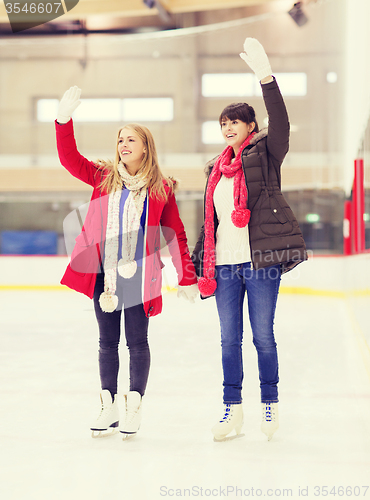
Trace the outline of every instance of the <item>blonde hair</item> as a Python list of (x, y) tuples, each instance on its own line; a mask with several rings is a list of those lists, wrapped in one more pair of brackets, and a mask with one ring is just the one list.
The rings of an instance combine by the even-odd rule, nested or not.
[(137, 173), (140, 177), (146, 181), (146, 188), (151, 188), (151, 194), (160, 199), (167, 199), (167, 195), (163, 183), (164, 180), (170, 189), (169, 193), (173, 192), (175, 181), (172, 179), (163, 175), (159, 166), (157, 154), (154, 139), (150, 131), (147, 127), (132, 123), (124, 126), (120, 128), (117, 135), (115, 157), (114, 161), (97, 160), (99, 170), (104, 169), (108, 170), (108, 173), (102, 181), (100, 187), (109, 193), (118, 190), (122, 188), (122, 180), (118, 170), (118, 166), (120, 159), (118, 148), (118, 143), (122, 129), (129, 129), (133, 131), (139, 136), (143, 143), (145, 148), (145, 152), (139, 169)]

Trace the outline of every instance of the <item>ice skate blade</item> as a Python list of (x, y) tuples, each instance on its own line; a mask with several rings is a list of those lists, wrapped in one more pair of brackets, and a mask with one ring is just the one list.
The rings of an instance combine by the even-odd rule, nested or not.
[(127, 440), (131, 439), (137, 435), (137, 432), (131, 433), (127, 433), (121, 432), (122, 436), (122, 440), (124, 441), (128, 441)]
[(92, 434), (91, 437), (95, 439), (109, 437), (117, 433), (118, 433), (118, 429), (116, 428), (111, 427), (111, 428), (104, 430), (92, 430)]
[(268, 441), (271, 441), (275, 433), (268, 434), (263, 432), (267, 438)]
[(238, 438), (244, 437), (246, 435), (243, 433), (241, 434), (237, 434), (230, 436), (214, 436), (213, 441), (216, 442), (222, 442), (234, 440)]
[(108, 429), (91, 429), (91, 437), (95, 439), (97, 438), (113, 436), (113, 434), (117, 434), (118, 430), (118, 422), (115, 422), (115, 423), (108, 427)]

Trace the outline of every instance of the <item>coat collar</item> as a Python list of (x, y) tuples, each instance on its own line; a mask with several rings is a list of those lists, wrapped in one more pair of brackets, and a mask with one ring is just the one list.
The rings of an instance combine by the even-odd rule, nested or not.
[[(264, 128), (254, 135), (249, 144), (247, 147), (256, 145), (259, 141), (263, 139), (267, 136), (268, 130), (267, 128)], [(205, 166), (204, 171), (207, 177), (209, 176), (212, 169), (219, 155), (217, 155), (217, 156), (207, 162)]]
[(262, 139), (266, 137), (268, 132), (268, 128), (264, 128), (254, 135), (250, 141), (249, 145), (254, 145)]

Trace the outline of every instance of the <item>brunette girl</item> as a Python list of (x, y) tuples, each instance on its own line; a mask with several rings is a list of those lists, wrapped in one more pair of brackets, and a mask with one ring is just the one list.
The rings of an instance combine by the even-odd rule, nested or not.
[(239, 435), (243, 424), (242, 393), (243, 369), (242, 349), (243, 331), (243, 308), (245, 293), (247, 293), (249, 316), (253, 337), (253, 342), (257, 350), (262, 408), (262, 430), (270, 439), (278, 427), (278, 358), (273, 326), (281, 274), (288, 271), (307, 258), (304, 241), (297, 222), (281, 192), (281, 180), (280, 167), (288, 150), (289, 138), (289, 123), (286, 108), (277, 83), (271, 72), (269, 61), (261, 44), (253, 38), (246, 38), (244, 45), (245, 53), (239, 54), (255, 73), (260, 82), (269, 120), (267, 129), (259, 131), (254, 109), (246, 103), (231, 104), (222, 111), (219, 119), (221, 130), (228, 147), (206, 166), (208, 179), (205, 194), (204, 226), (192, 257), (200, 277), (198, 285), (202, 298), (215, 295), (221, 330), (224, 411), (222, 417), (211, 429), (216, 440), (223, 439), (234, 430)]

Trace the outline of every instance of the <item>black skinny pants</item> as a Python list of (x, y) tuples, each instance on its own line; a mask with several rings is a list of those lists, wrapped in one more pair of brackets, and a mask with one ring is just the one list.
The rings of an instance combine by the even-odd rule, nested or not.
[(95, 312), (99, 328), (99, 367), (102, 390), (107, 389), (111, 392), (112, 396), (117, 394), (117, 390), (119, 366), (119, 355), (118, 351), (121, 333), (121, 321), (122, 309), (124, 309), (124, 323), (126, 342), (129, 352), (130, 391), (137, 391), (143, 396), (147, 385), (150, 363), (150, 352), (148, 342), (148, 319), (145, 314), (141, 296), (141, 268), (139, 267), (135, 275), (129, 279), (125, 279), (118, 276), (116, 294), (119, 299), (118, 305), (115, 311), (108, 313), (102, 311), (99, 302), (100, 295), (104, 290), (104, 273), (98, 273), (93, 297)]

